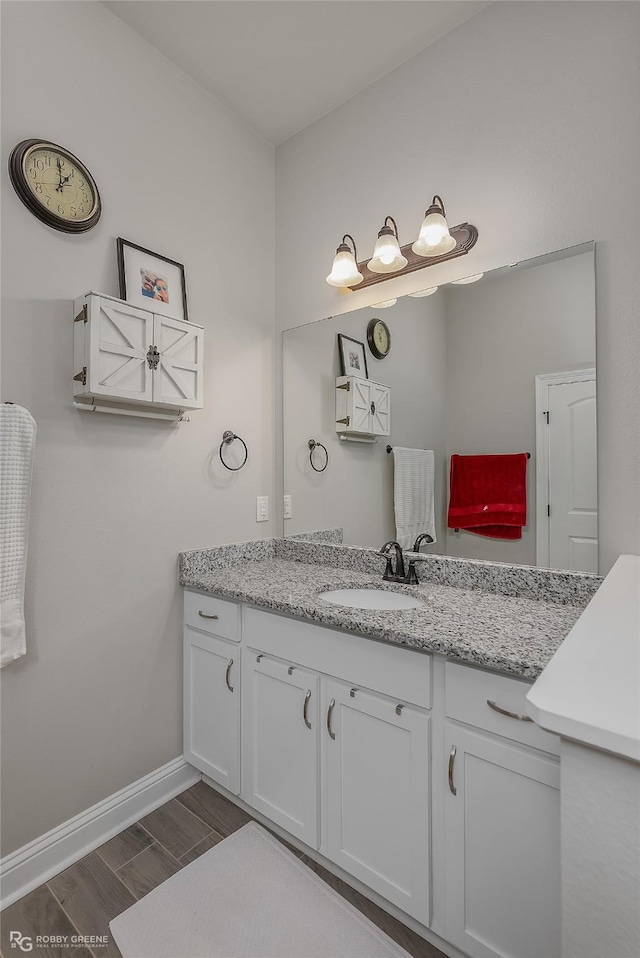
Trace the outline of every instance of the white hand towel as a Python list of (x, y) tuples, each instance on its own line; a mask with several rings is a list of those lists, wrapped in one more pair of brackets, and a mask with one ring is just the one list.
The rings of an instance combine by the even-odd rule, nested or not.
[(394, 464), (394, 503), (396, 527), (396, 539), (404, 550), (410, 548), (419, 534), (427, 533), (436, 541), (434, 513), (434, 489), (435, 459), (433, 451), (399, 447), (393, 446)]
[(15, 404), (1, 404), (0, 409), (0, 669), (26, 653), (26, 641), (24, 611), (24, 589), (26, 570), (30, 491), (36, 430), (36, 423), (27, 410)]

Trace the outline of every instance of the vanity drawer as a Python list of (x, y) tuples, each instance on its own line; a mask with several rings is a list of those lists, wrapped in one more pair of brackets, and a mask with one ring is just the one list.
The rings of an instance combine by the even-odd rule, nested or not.
[[(559, 738), (541, 729), (534, 723), (514, 716), (528, 716), (525, 698), (531, 687), (530, 682), (488, 672), (472, 667), (447, 661), (445, 671), (445, 700), (447, 717), (554, 754), (559, 754)], [(498, 709), (513, 713), (511, 717)]]
[(239, 642), (241, 637), (241, 607), (239, 603), (185, 590), (184, 595), (184, 618), (185, 624), (202, 631), (228, 639), (235, 642)]
[(338, 678), (351, 685), (383, 694), (402, 702), (424, 708), (431, 708), (431, 656), (408, 648), (367, 638), (250, 607), (244, 606), (243, 632), (245, 644), (259, 653), (265, 653), (310, 670)]

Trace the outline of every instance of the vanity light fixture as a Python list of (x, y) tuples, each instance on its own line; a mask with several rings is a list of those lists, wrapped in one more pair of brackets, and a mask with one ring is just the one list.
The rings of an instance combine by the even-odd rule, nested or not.
[(483, 277), (484, 273), (480, 272), (481, 273), (474, 274), (455, 281), (452, 281), (452, 285), (465, 285), (473, 283), (479, 281)]
[(456, 241), (450, 234), (446, 219), (444, 204), (440, 196), (434, 195), (432, 203), (425, 212), (425, 216), (421, 226), (418, 238), (412, 245), (413, 252), (422, 257), (437, 256), (447, 253), (454, 249), (456, 245)]
[[(363, 282), (363, 276), (358, 269), (357, 260), (357, 249), (353, 237), (346, 233), (336, 251), (330, 275), (326, 277), (326, 282), (334, 287), (349, 288)], [(354, 247), (352, 251), (347, 243), (349, 239)]]
[[(446, 218), (444, 204), (440, 196), (434, 195), (432, 204), (426, 211), (418, 239), (414, 242), (400, 247), (396, 221), (390, 216), (385, 217), (383, 226), (379, 232), (372, 259), (358, 262), (355, 243), (351, 234), (345, 234), (335, 256), (331, 273), (326, 279), (329, 284), (336, 287), (351, 288), (357, 285), (362, 289), (394, 277), (462, 256), (469, 252), (477, 242), (478, 234), (476, 227), (466, 222), (449, 229)], [(431, 287), (412, 295), (430, 295), (437, 287)]]
[[(386, 216), (383, 226), (379, 231), (372, 258), (367, 265), (369, 271), (377, 273), (387, 273), (396, 272), (404, 268), (408, 262), (401, 252), (398, 240), (398, 230), (395, 220), (390, 216)], [(388, 225), (389, 221), (393, 226)]]
[(411, 297), (418, 298), (429, 296), (435, 293), (439, 288), (438, 286), (434, 286), (426, 289), (416, 291), (416, 292), (407, 294)]

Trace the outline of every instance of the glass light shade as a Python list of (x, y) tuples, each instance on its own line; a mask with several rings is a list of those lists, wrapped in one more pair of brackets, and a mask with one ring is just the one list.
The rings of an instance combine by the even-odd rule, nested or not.
[(372, 308), (377, 308), (375, 309), (383, 308), (387, 308), (392, 306), (397, 303), (397, 298), (396, 298), (374, 304), (373, 304)]
[(326, 282), (335, 287), (349, 288), (362, 282), (363, 278), (362, 274), (358, 270), (356, 261), (352, 252), (347, 249), (341, 250), (339, 249), (335, 255), (331, 272), (326, 278)]
[(394, 272), (404, 268), (407, 264), (407, 259), (402, 255), (397, 238), (391, 232), (386, 232), (379, 236), (376, 242), (372, 259), (367, 264), (370, 271), (377, 273), (381, 273)]
[(481, 272), (480, 273), (474, 274), (456, 281), (452, 281), (452, 285), (464, 285), (476, 282), (482, 278), (485, 273)]
[(408, 294), (410, 296), (415, 298), (419, 298), (429, 296), (433, 294), (437, 291), (439, 287), (437, 286), (421, 290)]
[(430, 208), (425, 217), (421, 226), (418, 239), (423, 241), (429, 246), (435, 246), (445, 237), (449, 235), (449, 231), (446, 219), (442, 212)]
[(456, 239), (448, 233), (435, 245), (429, 245), (423, 238), (418, 238), (412, 246), (413, 252), (420, 256), (429, 257), (434, 257), (443, 255), (454, 249), (456, 245)]

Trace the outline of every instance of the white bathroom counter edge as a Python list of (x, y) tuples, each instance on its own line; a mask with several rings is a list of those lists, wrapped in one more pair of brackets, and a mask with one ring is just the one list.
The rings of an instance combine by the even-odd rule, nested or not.
[(558, 735), (640, 763), (640, 555), (621, 555), (588, 606), (537, 680), (527, 696), (529, 715), (543, 728)]

